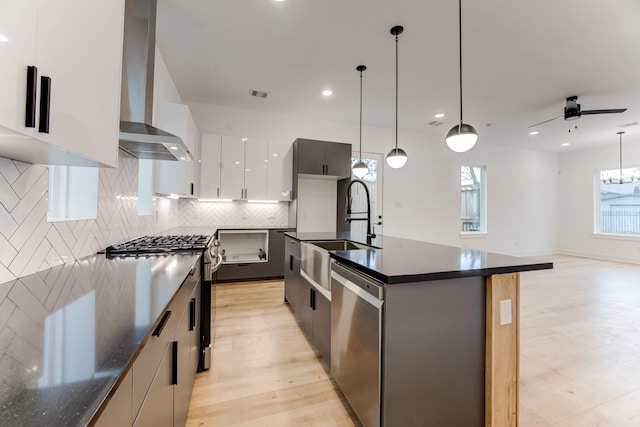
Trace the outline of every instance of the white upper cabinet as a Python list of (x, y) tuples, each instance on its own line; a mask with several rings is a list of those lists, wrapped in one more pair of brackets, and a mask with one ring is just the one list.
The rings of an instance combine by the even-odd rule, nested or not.
[(197, 196), (195, 181), (195, 165), (198, 160), (195, 147), (199, 145), (200, 135), (195, 122), (187, 105), (172, 103), (165, 103), (161, 102), (157, 105), (155, 122), (159, 128), (180, 137), (194, 157), (193, 161), (165, 161), (159, 160), (155, 162), (154, 175), (154, 192), (165, 194), (175, 194), (185, 196)]
[[(0, 75), (0, 125), (4, 128), (3, 135), (18, 133), (32, 138), (23, 138), (19, 146), (8, 139), (0, 146), (0, 156), (35, 163), (44, 163), (117, 166), (124, 9), (124, 0), (96, 0), (89, 2), (77, 0), (0, 0), (0, 32), (9, 41), (0, 43), (0, 56), (2, 65)], [(35, 66), (37, 70), (36, 87), (36, 122), (34, 129), (25, 127), (25, 117), (27, 113), (27, 66)], [(51, 87), (45, 88), (47, 80)]]
[(254, 200), (265, 200), (267, 192), (267, 139), (244, 137), (221, 136), (221, 158), (220, 165), (221, 169), (220, 192), (220, 198), (224, 199), (243, 200), (249, 199)]
[(260, 200), (265, 200), (267, 197), (267, 179), (268, 145), (266, 139), (252, 138), (247, 138), (245, 142), (245, 199)]
[(221, 183), (221, 136), (212, 134), (202, 134), (201, 142), (200, 185), (200, 198), (213, 199), (220, 197)]
[(27, 80), (27, 65), (35, 65), (36, 59), (36, 50), (37, 0), (0, 0), (0, 51), (0, 103), (0, 126), (11, 131), (16, 131), (28, 135), (32, 134), (32, 129), (25, 126)]
[(279, 143), (270, 140), (268, 144), (267, 183), (267, 200), (291, 201), (292, 165), (292, 159), (291, 144)]

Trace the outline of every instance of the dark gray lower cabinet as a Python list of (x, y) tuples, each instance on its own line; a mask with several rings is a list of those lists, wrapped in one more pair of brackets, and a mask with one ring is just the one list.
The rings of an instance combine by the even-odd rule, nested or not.
[(107, 405), (94, 425), (95, 427), (131, 426), (132, 422), (131, 414), (132, 396), (132, 372), (129, 371), (119, 385), (117, 389), (107, 403)]
[(331, 302), (310, 283), (305, 278), (301, 278), (299, 287), (300, 291), (300, 305), (298, 318), (303, 329), (319, 354), (325, 359), (328, 366), (330, 366), (331, 342)]
[(328, 366), (330, 366), (331, 346), (331, 302), (323, 296), (320, 292), (316, 291), (315, 294), (315, 306), (313, 324), (313, 342), (320, 355), (324, 358)]
[(300, 297), (299, 320), (304, 330), (312, 340), (313, 338), (313, 300), (315, 291), (312, 285), (305, 279), (301, 277), (300, 284)]
[(268, 254), (267, 261), (255, 262), (231, 263), (223, 263), (220, 268), (216, 273), (216, 281), (234, 281), (264, 279), (279, 278), (283, 277), (284, 273), (282, 260), (285, 252), (285, 239), (284, 232), (287, 230), (277, 229), (272, 229), (268, 231)]
[(300, 308), (300, 285), (301, 277), (300, 273), (301, 259), (301, 253), (300, 242), (295, 239), (289, 237), (285, 237), (284, 242), (284, 297), (298, 318), (299, 314)]
[(95, 421), (95, 425), (104, 426), (138, 426), (145, 427), (182, 426), (186, 424), (189, 406), (199, 360), (200, 330), (199, 332), (201, 275), (198, 263), (194, 269), (185, 280), (168, 307), (157, 322), (151, 335), (143, 345), (131, 369), (127, 372), (105, 408)]
[(166, 348), (160, 365), (157, 370), (134, 424), (137, 427), (146, 427), (169, 426), (173, 425), (174, 419), (174, 413), (173, 402), (174, 398), (173, 379), (173, 353), (174, 345), (172, 341)]

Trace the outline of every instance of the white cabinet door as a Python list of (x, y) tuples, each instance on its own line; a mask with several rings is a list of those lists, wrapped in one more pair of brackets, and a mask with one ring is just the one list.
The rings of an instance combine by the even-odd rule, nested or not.
[(198, 136), (198, 131), (188, 105), (162, 102), (157, 104), (155, 122), (158, 127), (181, 138), (194, 158), (194, 161), (156, 161), (154, 171), (154, 191), (163, 194), (174, 194), (192, 196), (195, 192), (194, 171), (197, 158), (195, 151), (195, 142)]
[(26, 134), (32, 134), (32, 129), (25, 127), (27, 65), (36, 65), (36, 50), (37, 0), (0, 0), (0, 51), (0, 127)]
[(101, 0), (89, 1), (67, 0), (40, 0), (38, 4), (37, 23), (37, 46), (36, 57), (39, 76), (51, 77), (50, 120), (49, 134), (35, 132), (39, 139), (108, 166), (117, 166), (120, 103), (120, 88), (123, 38), (124, 0)]
[(267, 139), (251, 138), (246, 138), (245, 145), (245, 174), (244, 178), (245, 184), (245, 198), (253, 200), (267, 200), (267, 176), (268, 154)]
[(244, 184), (245, 161), (245, 142), (242, 137), (222, 136), (221, 143), (222, 143), (221, 152), (221, 186), (220, 197), (224, 199), (232, 199), (236, 200), (245, 198), (244, 194), (245, 182)]
[(220, 198), (221, 163), (221, 136), (212, 134), (203, 134), (201, 141), (200, 184), (200, 198)]
[(270, 140), (268, 143), (268, 161), (267, 184), (267, 200), (291, 201), (292, 177), (292, 156), (291, 143), (278, 143)]

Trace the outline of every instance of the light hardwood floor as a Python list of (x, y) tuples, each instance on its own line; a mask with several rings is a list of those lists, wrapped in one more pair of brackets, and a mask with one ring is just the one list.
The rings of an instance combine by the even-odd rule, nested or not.
[[(640, 426), (640, 265), (617, 263), (580, 258), (555, 256), (555, 270), (521, 273), (521, 368), (520, 426), (586, 426)], [(197, 375), (187, 426), (350, 426), (357, 425), (322, 365), (307, 342), (287, 305), (283, 303), (282, 281), (270, 281), (217, 286), (216, 319), (212, 370)]]

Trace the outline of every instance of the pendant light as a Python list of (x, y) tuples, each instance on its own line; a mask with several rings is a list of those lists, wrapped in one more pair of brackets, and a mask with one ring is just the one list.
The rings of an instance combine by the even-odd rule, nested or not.
[[(626, 132), (622, 131), (616, 132), (619, 136), (619, 177), (617, 183), (611, 176), (602, 179), (604, 184), (621, 184), (625, 183), (623, 176), (623, 170), (622, 166), (623, 162), (622, 157), (622, 135)], [(640, 179), (635, 177), (634, 175), (631, 175), (628, 182), (632, 182), (636, 179)]]
[(395, 26), (389, 31), (395, 36), (396, 50), (396, 90), (395, 105), (396, 109), (395, 118), (395, 147), (387, 154), (386, 161), (389, 166), (395, 169), (403, 167), (407, 161), (407, 155), (405, 151), (398, 147), (398, 35), (402, 33), (404, 29), (402, 26)]
[(366, 65), (360, 65), (356, 67), (356, 70), (360, 72), (360, 114), (359, 121), (360, 125), (359, 132), (359, 161), (354, 164), (352, 169), (354, 174), (358, 179), (362, 179), (368, 172), (368, 167), (366, 163), (362, 160), (362, 81), (363, 73), (366, 69)]
[(449, 131), (446, 137), (447, 146), (453, 151), (458, 152), (465, 152), (470, 150), (476, 143), (478, 138), (478, 134), (474, 127), (463, 122), (462, 80), (462, 23), (461, 0), (459, 0), (459, 86), (460, 108), (460, 122)]

